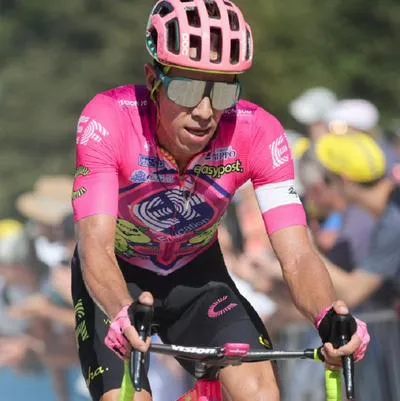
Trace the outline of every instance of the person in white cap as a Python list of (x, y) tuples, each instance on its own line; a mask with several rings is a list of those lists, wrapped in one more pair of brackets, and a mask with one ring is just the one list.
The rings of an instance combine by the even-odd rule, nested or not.
[(328, 111), (324, 117), (325, 121), (331, 129), (333, 131), (340, 133), (344, 133), (351, 128), (371, 134), (374, 134), (377, 130), (380, 118), (380, 114), (376, 106), (367, 100), (359, 99), (346, 99), (337, 102), (334, 108)]
[(295, 120), (307, 127), (308, 134), (312, 140), (316, 140), (327, 132), (327, 128), (325, 122), (325, 115), (333, 108), (334, 108), (337, 102), (337, 97), (332, 91), (324, 87), (315, 87), (307, 90), (289, 104), (289, 112)]
[(362, 99), (345, 99), (338, 102), (335, 107), (330, 110), (325, 116), (325, 122), (331, 131), (340, 134), (345, 134), (354, 130), (361, 131), (368, 134), (376, 140), (384, 153), (387, 161), (387, 172), (390, 177), (398, 182), (400, 178), (398, 172), (400, 164), (400, 155), (396, 151), (392, 144), (385, 138), (383, 131), (379, 126), (380, 118), (380, 114), (378, 109), (372, 102)]

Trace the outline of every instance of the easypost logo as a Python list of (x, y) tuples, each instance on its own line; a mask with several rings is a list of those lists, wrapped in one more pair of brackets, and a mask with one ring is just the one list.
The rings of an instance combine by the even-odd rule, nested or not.
[(218, 179), (227, 174), (236, 173), (243, 173), (244, 171), (240, 160), (238, 160), (234, 163), (223, 165), (218, 166), (202, 165), (197, 165), (193, 168), (196, 175), (204, 174), (213, 178)]

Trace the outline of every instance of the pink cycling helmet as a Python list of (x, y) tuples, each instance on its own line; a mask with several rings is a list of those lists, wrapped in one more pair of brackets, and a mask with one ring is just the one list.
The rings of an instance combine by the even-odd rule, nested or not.
[(150, 15), (146, 32), (146, 47), (152, 57), (161, 64), (183, 68), (222, 73), (243, 73), (251, 67), (253, 56), (253, 42), (251, 29), (244, 19), (241, 10), (229, 0), (159, 0), (153, 8)]

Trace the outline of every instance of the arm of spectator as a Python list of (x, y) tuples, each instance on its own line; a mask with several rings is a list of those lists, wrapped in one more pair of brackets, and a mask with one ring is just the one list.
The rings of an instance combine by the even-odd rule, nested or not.
[(385, 280), (396, 280), (400, 271), (400, 250), (399, 241), (400, 235), (399, 212), (397, 207), (389, 205), (378, 224), (371, 241), (368, 254), (364, 260), (360, 262), (358, 268), (350, 273), (346, 273), (341, 269), (327, 262), (333, 281), (337, 290), (353, 307), (358, 306), (372, 296), (383, 284)]
[(35, 338), (30, 336), (25, 335), (20, 337), (10, 338), (0, 338), (0, 368), (5, 367), (11, 367), (16, 368), (20, 365), (27, 354), (30, 350), (36, 352), (34, 353), (40, 354), (44, 352), (45, 346), (43, 342)]
[[(361, 269), (357, 269), (352, 272), (348, 272), (332, 263), (323, 255), (319, 254), (326, 266), (333, 283), (334, 287), (339, 299), (341, 299), (347, 304), (349, 308), (354, 308), (360, 305), (374, 293), (382, 284), (382, 279), (379, 275), (373, 274)], [(282, 270), (279, 261), (266, 258), (257, 260), (256, 262), (263, 274), (268, 275), (269, 277), (281, 280), (283, 279)]]
[(271, 279), (267, 274), (260, 274), (258, 267), (253, 261), (253, 256), (256, 257), (254, 252), (238, 255), (234, 250), (230, 234), (224, 225), (221, 225), (218, 232), (218, 238), (228, 270), (242, 280), (248, 282), (257, 291), (264, 293), (268, 292), (271, 288), (272, 284)]
[(32, 269), (30, 269), (26, 266), (22, 264), (6, 264), (0, 263), (0, 276), (4, 278), (7, 284), (24, 286), (28, 288), (34, 288), (37, 283), (37, 276)]
[(51, 283), (53, 287), (56, 291), (62, 298), (65, 301), (72, 306), (73, 304), (71, 292), (71, 269), (66, 267), (61, 267), (56, 269), (52, 270), (51, 275)]
[(328, 218), (319, 231), (315, 235), (315, 240), (318, 246), (318, 248), (325, 252), (331, 250), (337, 240), (341, 228), (343, 223), (341, 214), (337, 213), (332, 213)]
[(10, 308), (9, 313), (13, 318), (20, 319), (31, 319), (36, 318), (56, 321), (68, 327), (75, 327), (75, 321), (74, 312), (72, 309), (59, 307), (55, 305), (43, 295), (38, 294), (26, 299), (23, 304), (16, 305)]
[(383, 282), (383, 278), (379, 275), (370, 273), (362, 269), (357, 269), (352, 272), (347, 272), (341, 268), (331, 263), (329, 260), (325, 259), (325, 262), (339, 298), (344, 300), (347, 304), (349, 308), (355, 308), (359, 306), (375, 293), (381, 286)]
[(255, 252), (244, 255), (248, 262), (252, 267), (255, 272), (255, 276), (256, 280), (260, 280), (261, 276), (264, 280), (267, 278), (275, 280), (282, 281), (283, 279), (282, 271), (281, 266), (279, 261), (274, 254), (270, 253), (260, 253), (262, 252), (254, 253)]
[[(341, 299), (347, 304), (349, 308), (355, 308), (359, 306), (375, 293), (381, 286), (383, 282), (383, 276), (373, 272), (378, 270), (378, 267), (384, 268), (384, 265), (388, 270), (395, 271), (397, 265), (400, 266), (400, 246), (385, 248), (384, 251), (379, 251), (381, 248), (378, 243), (378, 253), (376, 250), (377, 243), (375, 243), (367, 260), (358, 268), (352, 272), (348, 272), (332, 263), (324, 256), (317, 251), (324, 262), (328, 271), (339, 299)], [(271, 258), (258, 256), (257, 258), (253, 258), (253, 263), (256, 263), (260, 272), (272, 278), (280, 280), (283, 278), (280, 262)]]

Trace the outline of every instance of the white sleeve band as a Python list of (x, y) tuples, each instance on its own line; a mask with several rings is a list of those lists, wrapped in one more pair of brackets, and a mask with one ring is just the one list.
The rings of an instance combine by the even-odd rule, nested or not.
[(263, 185), (255, 189), (256, 194), (262, 214), (280, 206), (288, 205), (293, 204), (301, 204), (301, 201), (295, 189), (294, 184), (294, 180), (289, 180), (281, 182)]

